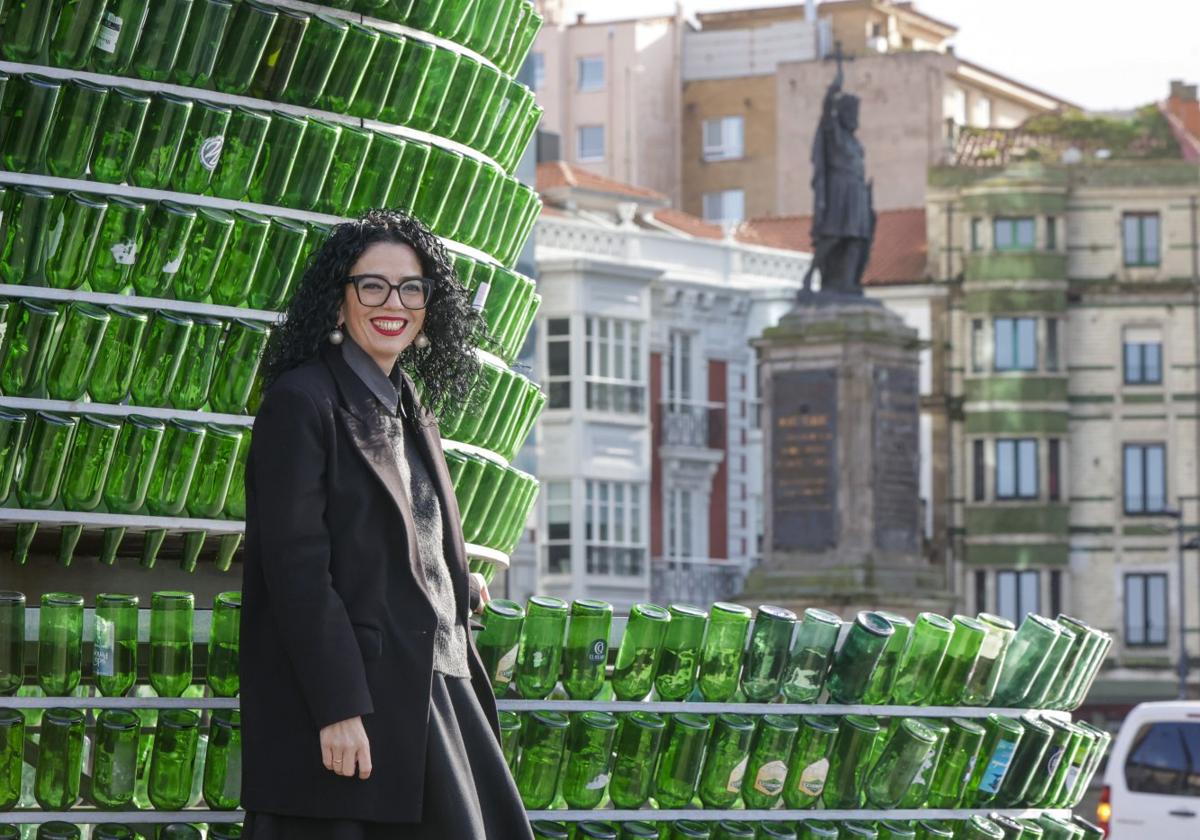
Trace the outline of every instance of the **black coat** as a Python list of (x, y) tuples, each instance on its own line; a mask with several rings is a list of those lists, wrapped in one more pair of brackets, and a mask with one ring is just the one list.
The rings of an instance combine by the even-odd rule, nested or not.
[[(325, 346), (319, 356), (280, 377), (264, 395), (254, 426), (246, 473), (246, 538), (241, 625), (241, 698), (243, 749), (243, 808), (288, 815), (415, 823), (421, 816), (436, 616), (424, 583), (407, 492), (381, 429), (371, 421), (374, 397), (334, 347)], [(470, 584), (459, 511), (432, 414), (408, 402), (422, 429), (418, 442), (441, 502), (445, 553), (455, 591), (459, 619), (465, 626), (478, 595)], [(361, 715), (370, 743), (373, 772), (368, 780), (340, 777), (324, 767), (318, 734), (322, 726)], [(468, 653), (473, 687), (498, 740), (500, 727), (490, 685), (472, 639)]]

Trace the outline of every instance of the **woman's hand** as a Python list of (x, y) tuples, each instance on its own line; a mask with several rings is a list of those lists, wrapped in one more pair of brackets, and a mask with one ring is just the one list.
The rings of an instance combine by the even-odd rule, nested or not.
[(481, 573), (473, 572), (470, 576), (475, 579), (478, 585), (478, 589), (480, 596), (478, 604), (475, 610), (475, 614), (482, 614), (487, 603), (491, 598), (486, 581)]
[(360, 717), (358, 716), (323, 727), (320, 731), (320, 739), (324, 764), (326, 768), (341, 776), (353, 777), (357, 771), (358, 777), (364, 780), (371, 776), (372, 768), (369, 741)]

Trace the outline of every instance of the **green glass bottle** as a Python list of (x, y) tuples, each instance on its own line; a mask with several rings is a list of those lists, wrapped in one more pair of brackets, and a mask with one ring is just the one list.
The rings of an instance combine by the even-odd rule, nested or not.
[(987, 633), (987, 628), (977, 620), (964, 615), (957, 615), (952, 619), (955, 627), (944, 658), (934, 678), (934, 687), (929, 700), (933, 705), (952, 706), (959, 703), (979, 655), (980, 650)]
[(47, 46), (55, 18), (50, 0), (25, 0), (20, 7), (9, 10), (5, 20), (0, 21), (0, 56), (9, 61), (24, 62), (36, 61), (43, 49)]
[(525, 619), (525, 611), (519, 603), (503, 599), (493, 599), (485, 606), (482, 618), (483, 628), (476, 638), (476, 646), (489, 677), (495, 696), (501, 698), (512, 682), (516, 669), (521, 630)]
[(707, 612), (699, 608), (683, 604), (673, 604), (669, 607), (670, 619), (663, 641), (654, 686), (659, 700), (678, 701), (687, 699), (694, 689), (707, 620)]
[(468, 61), (457, 52), (440, 48), (434, 50), (423, 85), (416, 97), (416, 102), (411, 114), (403, 124), (420, 131), (433, 132), (436, 126), (449, 93), (453, 89), (456, 75), (461, 69), (464, 73), (469, 72)]
[(376, 134), (370, 130), (349, 126), (343, 126), (334, 152), (329, 170), (319, 196), (314, 205), (316, 211), (332, 215), (345, 215), (352, 200), (366, 160)]
[(750, 750), (755, 730), (755, 719), (736, 713), (724, 713), (716, 716), (706, 752), (698, 786), (698, 795), (705, 808), (728, 809), (734, 807), (739, 798), (750, 757)]
[(112, 318), (106, 309), (80, 300), (67, 304), (64, 325), (54, 354), (50, 362), (46, 379), (47, 395), (52, 399), (74, 402), (83, 398), (104, 335)]
[(977, 619), (985, 628), (986, 636), (980, 648), (979, 655), (967, 681), (961, 700), (965, 705), (976, 706), (985, 706), (990, 704), (993, 698), (1002, 672), (1004, 660), (1015, 631), (1013, 623), (1002, 617), (986, 613), (980, 613)]
[(548, 808), (553, 799), (558, 780), (566, 734), (569, 724), (567, 716), (559, 712), (539, 710), (526, 715), (523, 725), (520, 759), (515, 779), (524, 807), (529, 810), (539, 810)]
[(869, 773), (866, 786), (866, 801), (871, 807), (888, 810), (897, 808), (913, 784), (918, 774), (936, 747), (937, 739), (935, 731), (917, 718), (902, 718), (894, 728), (888, 742)]
[(93, 752), (92, 781), (92, 796), (99, 806), (108, 810), (121, 810), (133, 807), (137, 767), (140, 718), (132, 710), (106, 709), (97, 714)]
[(803, 840), (838, 840), (840, 833), (836, 823), (819, 820), (805, 820), (798, 823), (799, 837)]
[(1076, 639), (1063, 664), (1043, 699), (1043, 708), (1060, 709), (1073, 690), (1075, 681), (1082, 678), (1080, 672), (1086, 668), (1088, 662), (1104, 638), (1104, 634), (1081, 620), (1060, 613), (1055, 620), (1060, 624), (1076, 634)]
[[(0, 590), (0, 697), (14, 695), (24, 682), (25, 664), (25, 641), (26, 597), (22, 592)], [(0, 786), (6, 777), (0, 772)], [(0, 805), (3, 805), (3, 795), (0, 795)]]
[[(137, 840), (138, 836), (134, 831), (127, 826), (116, 823), (101, 823), (94, 827), (91, 840)], [(219, 829), (214, 825), (210, 830), (214, 839), (221, 836), (215, 832)], [(240, 838), (240, 833), (235, 836)]]
[(621, 716), (619, 728), (614, 743), (615, 760), (609, 787), (609, 794), (615, 807), (629, 809), (641, 808), (649, 798), (653, 779), (666, 727), (666, 721), (661, 715), (649, 712), (636, 711)]
[(89, 379), (88, 392), (94, 402), (109, 404), (117, 404), (123, 401), (128, 393), (142, 344), (142, 338), (149, 321), (146, 311), (111, 305), (108, 309), (111, 321), (103, 339)]
[(1090, 787), (1093, 778), (1105, 756), (1113, 738), (1111, 733), (1093, 726), (1085, 721), (1078, 721), (1078, 726), (1093, 736), (1088, 752), (1075, 777), (1073, 782), (1069, 779), (1060, 798), (1063, 807), (1077, 808)]
[(199, 737), (199, 717), (195, 712), (184, 709), (159, 710), (149, 772), (147, 790), (148, 797), (155, 808), (173, 811), (182, 810), (187, 804), (190, 797)]
[(414, 206), (423, 176), (431, 155), (431, 147), (426, 144), (407, 140), (398, 168), (389, 190), (387, 201), (387, 206), (410, 208)]
[(935, 808), (955, 808), (962, 799), (976, 766), (986, 733), (983, 727), (968, 719), (954, 718), (947, 721), (950, 730), (945, 739), (941, 755), (934, 772), (926, 807)]
[(528, 601), (525, 621), (522, 627), (518, 654), (516, 683), (521, 696), (526, 699), (543, 699), (549, 696), (558, 681), (569, 606), (561, 599), (545, 596), (533, 596)]
[(111, 0), (107, 6), (89, 58), (88, 68), (94, 72), (112, 75), (126, 75), (132, 62), (133, 55), (148, 15), (150, 0)]
[(1023, 801), (1038, 768), (1043, 765), (1046, 754), (1054, 734), (1054, 730), (1031, 712), (1021, 716), (1019, 721), (1024, 733), (1010, 764), (1009, 770), (994, 798), (995, 803), (1000, 807), (1015, 807)]
[(872, 824), (860, 821), (843, 821), (840, 826), (840, 837), (844, 840), (878, 840), (878, 831)]
[(1024, 618), (1011, 641), (1003, 663), (992, 703), (997, 706), (1018, 707), (1022, 705), (1030, 687), (1043, 667), (1059, 635), (1058, 625), (1042, 616), (1030, 613)]
[(831, 700), (836, 703), (853, 704), (861, 702), (881, 657), (895, 631), (890, 622), (877, 612), (860, 611), (845, 640), (836, 654), (828, 679), (828, 687)]
[(39, 187), (19, 185), (10, 191), (4, 222), (4, 227), (0, 227), (0, 279), (9, 284), (37, 286), (46, 285), (45, 269), (47, 249), (46, 240), (50, 230), (56, 198), (54, 193)]
[(193, 326), (188, 342), (189, 364), (181, 365), (173, 383), (170, 396), (170, 403), (175, 409), (197, 411), (209, 402), (210, 388), (217, 365), (225, 330), (225, 323), (219, 319), (202, 315), (193, 316)]
[(146, 232), (144, 252), (138, 256), (133, 281), (137, 294), (147, 297), (166, 297), (171, 290), (186, 255), (190, 236), (197, 219), (197, 209), (166, 200), (156, 204)]
[(78, 289), (87, 278), (87, 270), (108, 205), (106, 200), (74, 192), (58, 194), (54, 200), (50, 215), (51, 229), (58, 232), (57, 236), (51, 235), (46, 242), (44, 277), (47, 285), (54, 288), (71, 290)]
[(116, 196), (107, 197), (108, 209), (98, 233), (87, 274), (91, 289), (96, 292), (112, 294), (124, 294), (131, 284), (134, 266), (141, 239), (140, 230), (146, 211), (145, 203)]
[(916, 840), (916, 829), (912, 823), (893, 820), (881, 820), (876, 825), (879, 840)]
[(58, 110), (63, 88), (62, 81), (37, 74), (18, 74), (6, 86), (6, 130), (2, 137), (3, 143), (0, 147), (0, 164), (9, 171), (28, 173), (45, 173), (45, 158), (55, 114)]
[(1020, 803), (1023, 807), (1027, 802), (1030, 807), (1040, 806), (1043, 801), (1047, 801), (1055, 775), (1064, 760), (1069, 760), (1071, 748), (1074, 742), (1076, 731), (1074, 727), (1065, 721), (1050, 717), (1043, 717), (1041, 721), (1053, 731), (1050, 741), (1041, 761), (1037, 763), (1030, 782)]
[(78, 79), (73, 79), (64, 87), (47, 146), (46, 163), (49, 173), (57, 177), (78, 179), (83, 177), (88, 163), (95, 138), (97, 125), (109, 92), (109, 88)]
[(945, 721), (928, 717), (922, 721), (934, 733), (935, 743), (932, 750), (921, 765), (906, 793), (902, 797), (898, 807), (902, 809), (912, 809), (924, 807), (933, 781), (933, 776), (943, 751), (950, 728)]
[(711, 721), (702, 715), (688, 713), (670, 715), (662, 750), (655, 776), (652, 796), (659, 807), (668, 809), (689, 807), (695, 794), (702, 768), (708, 735), (711, 729)]
[(206, 804), (215, 810), (235, 810), (240, 804), (242, 777), (240, 714), (239, 710), (213, 710), (203, 771), (202, 793)]
[(677, 820), (671, 824), (669, 840), (710, 840), (711, 832), (709, 824), (693, 820)]
[(231, 21), (212, 72), (212, 86), (221, 92), (237, 95), (245, 94), (250, 87), (282, 10), (277, 9), (255, 0), (245, 0), (234, 6)]
[(821, 797), (828, 776), (832, 747), (839, 730), (839, 718), (805, 715), (800, 718), (799, 732), (788, 765), (788, 771), (783, 790), (783, 798), (787, 808), (794, 809), (810, 808)]
[(270, 230), (270, 218), (240, 208), (234, 212), (234, 230), (212, 288), (212, 299), (215, 304), (229, 306), (240, 306), (245, 303), (265, 247), (267, 234)]
[(573, 840), (618, 840), (618, 830), (614, 824), (596, 821), (581, 821), (574, 824)]
[[(16, 709), (0, 708), (0, 807), (7, 811), (12, 810), (19, 801), (22, 793), (22, 775), (25, 747), (25, 718), (22, 712)], [(20, 840), (20, 834), (12, 835), (16, 840)]]
[(311, 15), (307, 29), (303, 35), (291, 75), (279, 99), (290, 104), (309, 107), (317, 106), (341, 53), (349, 31), (349, 25), (346, 20), (323, 14)]
[(946, 821), (920, 820), (916, 825), (918, 840), (953, 840), (954, 834), (954, 823)]
[(143, 92), (120, 88), (114, 88), (107, 97), (98, 121), (90, 163), (91, 176), (93, 180), (111, 184), (122, 184), (127, 178), (151, 103), (151, 96)]
[(882, 730), (876, 718), (859, 715), (847, 715), (841, 718), (839, 731), (833, 742), (828, 772), (822, 796), (824, 807), (832, 809), (856, 809), (862, 807), (865, 791), (865, 782), (869, 769), (867, 759), (874, 750), (875, 743)]
[(1005, 840), (1022, 840), (1026, 834), (1026, 830), (1024, 825), (1016, 819), (993, 812), (988, 815), (988, 819), (1001, 829), (1004, 835)]
[(236, 697), (239, 691), (240, 623), (242, 600), (241, 591), (219, 592), (214, 601), (208, 650), (206, 682), (215, 697)]
[(379, 45), (381, 36), (378, 30), (351, 21), (348, 27), (343, 45), (331, 70), (323, 90), (318, 99), (320, 109), (340, 114), (348, 114), (364, 82), (373, 57)]
[(871, 705), (887, 703), (894, 689), (900, 662), (912, 638), (913, 624), (906, 618), (896, 613), (881, 611), (880, 614), (892, 625), (894, 632), (887, 642), (863, 696), (863, 702)]
[(57, 22), (53, 28), (49, 46), (50, 63), (58, 67), (80, 70), (86, 66), (90, 52), (97, 38), (106, 5), (105, 0), (65, 0), (61, 6)]
[[(121, 427), (119, 420), (108, 417), (83, 415), (79, 421), (64, 475), (61, 491), (62, 504), (67, 510), (88, 511), (96, 509), (101, 504), (104, 485)], [(73, 523), (63, 526), (60, 544), (60, 562), (65, 566), (69, 565), (83, 526)]]
[[(185, 131), (170, 181), (170, 188), (175, 191), (202, 195), (207, 192), (221, 156), (232, 111), (230, 107), (216, 103), (197, 101), (194, 105)], [(203, 0), (208, 4), (217, 0)]]
[(1079, 840), (1083, 835), (1083, 830), (1070, 822), (1053, 814), (1043, 813), (1037, 817), (1037, 823), (1043, 830), (1043, 840)]
[(344, 112), (365, 119), (378, 119), (396, 75), (403, 70), (402, 58), (405, 50), (406, 39), (402, 35), (385, 31), (378, 32), (379, 38), (364, 75), (353, 97)]
[(1066, 666), (1076, 642), (1077, 634), (1064, 624), (1055, 621), (1055, 625), (1059, 630), (1059, 635), (1052, 646), (1043, 666), (1038, 672), (1029, 686), (1021, 705), (1027, 708), (1044, 708), (1059, 674)]
[(1085, 727), (1080, 724), (1072, 723), (1073, 735), (1053, 775), (1050, 784), (1038, 805), (1049, 808), (1058, 807), (1067, 797), (1066, 793), (1073, 787), (1086, 761), (1087, 756), (1096, 740), (1096, 730), (1091, 727)]
[(741, 681), (742, 691), (750, 702), (770, 702), (778, 696), (784, 671), (788, 663), (791, 641), (796, 622), (796, 614), (790, 610), (765, 604), (758, 609), (745, 659)]
[(130, 389), (135, 404), (148, 407), (164, 407), (167, 403), (180, 367), (184, 360), (194, 323), (190, 316), (165, 310), (156, 310), (139, 355), (130, 384)]
[(127, 178), (132, 185), (149, 189), (166, 189), (176, 164), (192, 110), (194, 101), (166, 93), (156, 93), (152, 98), (130, 162)]
[(270, 221), (261, 255), (252, 278), (246, 300), (247, 305), (254, 309), (279, 310), (288, 300), (294, 280), (298, 272), (300, 258), (308, 233), (304, 223), (275, 216)]
[(620, 840), (659, 840), (660, 834), (656, 823), (644, 821), (631, 821), (620, 823)]
[[(730, 820), (724, 820), (716, 824), (714, 829), (713, 840), (755, 840), (756, 830), (752, 823)], [(658, 838), (657, 831), (646, 836)]]
[(743, 652), (750, 629), (751, 613), (749, 608), (732, 603), (718, 602), (713, 604), (701, 655), (698, 679), (699, 690), (705, 702), (727, 702), (732, 698), (738, 687)]
[(193, 0), (162, 0), (150, 4), (149, 12), (133, 55), (132, 69), (139, 77), (148, 81), (166, 82), (177, 59), (192, 10)]
[(1083, 832), (1082, 837), (1078, 840), (1104, 840), (1106, 834), (1104, 830), (1076, 814), (1071, 817), (1071, 824)]
[[(570, 840), (570, 834), (567, 823), (544, 820), (536, 820), (531, 823), (531, 826), (535, 840)], [(657, 832), (655, 835), (657, 839)]]
[[(232, 112), (217, 165), (209, 186), (209, 193), (218, 197), (238, 201), (245, 198), (264, 149), (272, 119), (270, 115), (238, 105)], [(246, 1), (240, 7), (255, 5)]]
[(520, 751), (520, 737), (522, 726), (522, 717), (515, 712), (501, 710), (498, 714), (499, 719), (502, 751), (510, 773), (516, 773)]
[(612, 681), (613, 691), (619, 700), (641, 700), (647, 696), (654, 684), (661, 647), (671, 621), (670, 613), (658, 605), (643, 603), (631, 607), (629, 619), (616, 657)]
[(201, 302), (206, 300), (215, 281), (234, 228), (234, 218), (232, 214), (213, 208), (202, 207), (197, 209), (195, 222), (184, 247), (184, 256), (180, 271), (173, 275), (170, 290), (177, 299)]
[[(33, 414), (29, 435), (16, 477), (16, 496), (21, 507), (39, 509), (51, 508), (58, 499), (69, 451), (77, 423), (77, 417), (68, 415), (57, 415), (39, 411)], [(24, 562), (24, 554), (20, 554), (18, 562)]]
[(159, 697), (180, 697), (193, 681), (193, 651), (194, 633), (193, 629), (194, 597), (192, 593), (179, 591), (160, 591), (153, 593), (152, 600), (150, 636), (150, 683)]
[(1004, 832), (996, 825), (984, 816), (974, 815), (959, 824), (955, 832), (955, 840), (1004, 840)]
[(221, 358), (209, 397), (213, 411), (229, 414), (245, 414), (250, 396), (270, 333), (270, 327), (263, 322), (236, 319), (229, 324), (227, 335), (222, 345)]
[(98, 690), (104, 697), (123, 697), (132, 689), (136, 681), (138, 661), (138, 613), (139, 599), (137, 595), (116, 593), (100, 593), (95, 598), (95, 622), (93, 656), (93, 673)]
[(251, 179), (248, 196), (252, 202), (268, 205), (281, 205), (288, 204), (285, 198), (291, 183), (295, 161), (299, 159), (308, 160), (300, 155), (301, 147), (310, 129), (309, 119), (280, 111), (271, 111), (271, 122), (264, 143), (257, 169)]
[(214, 424), (208, 426), (205, 437), (201, 444), (201, 454), (188, 496), (187, 509), (191, 517), (203, 519), (217, 519), (223, 510), (236, 463), (237, 451), (244, 433), (243, 428)]
[(788, 760), (796, 741), (799, 728), (797, 720), (794, 716), (768, 714), (759, 718), (751, 748), (750, 757), (742, 787), (742, 797), (748, 809), (771, 809), (781, 800), (788, 772)]
[(826, 677), (840, 631), (841, 621), (837, 615), (821, 609), (809, 608), (805, 612), (788, 660), (781, 686), (786, 701), (792, 703), (811, 703), (817, 700), (825, 684)]
[(1078, 708), (1086, 697), (1099, 673), (1113, 642), (1112, 635), (1091, 627), (1090, 632), (1098, 638), (1097, 643), (1093, 649), (1087, 662), (1082, 664), (1072, 677), (1068, 689), (1055, 702), (1062, 710), (1073, 711)]
[(390, 133), (377, 131), (364, 160), (361, 172), (348, 208), (349, 213), (358, 214), (370, 209), (385, 206), (392, 183), (399, 167), (405, 145), (404, 140)]
[(308, 12), (279, 8), (277, 20), (264, 49), (261, 60), (254, 74), (249, 91), (251, 97), (273, 101), (281, 101), (285, 90), (289, 85), (296, 66), (300, 48), (312, 19)]
[(252, 436), (250, 430), (246, 430), (239, 445), (229, 489), (226, 499), (225, 518), (236, 520), (245, 520), (245, 480), (246, 464)]
[(83, 627), (83, 597), (76, 594), (56, 592), (42, 594), (39, 616), (38, 683), (45, 695), (52, 697), (63, 697), (71, 695), (80, 683), (81, 671)]
[(562, 795), (570, 809), (593, 809), (599, 806), (604, 799), (612, 767), (612, 747), (618, 724), (614, 716), (605, 712), (589, 711), (571, 716), (571, 723), (566, 738), (566, 760), (562, 783)]
[(171, 75), (175, 83), (191, 87), (209, 87), (218, 56), (229, 28), (234, 7), (233, 0), (194, 0), (194, 5)]
[(79, 799), (83, 759), (85, 720), (83, 710), (66, 708), (50, 708), (42, 715), (38, 757), (34, 782), (34, 795), (39, 807), (51, 811), (64, 811), (73, 807)]

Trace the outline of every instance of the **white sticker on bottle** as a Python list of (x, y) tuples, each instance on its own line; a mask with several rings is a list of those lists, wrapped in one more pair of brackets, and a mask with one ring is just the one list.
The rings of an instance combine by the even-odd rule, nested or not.
[(765, 763), (757, 773), (754, 784), (754, 789), (763, 795), (772, 796), (778, 794), (782, 791), (787, 775), (787, 763), (781, 760)]
[(819, 796), (823, 791), (829, 769), (830, 761), (826, 758), (822, 758), (807, 766), (801, 773), (799, 781), (799, 787), (804, 793), (814, 796)]
[(1072, 764), (1067, 770), (1064, 791), (1069, 792), (1073, 791), (1077, 777), (1080, 771), (1080, 766)]
[(477, 310), (483, 310), (490, 292), (490, 283), (486, 282), (481, 282), (476, 290), (475, 296), (472, 303), (472, 307)]
[(748, 756), (742, 759), (732, 770), (726, 784), (726, 791), (730, 793), (736, 793), (740, 792), (748, 762)]
[(186, 253), (181, 251), (177, 258), (163, 265), (162, 269), (162, 273), (172, 275), (178, 273)]
[(128, 240), (114, 244), (110, 250), (113, 257), (114, 262), (120, 265), (134, 265), (136, 261), (137, 244), (136, 240)]
[(201, 145), (199, 152), (199, 156), (201, 164), (204, 168), (211, 172), (215, 170), (218, 164), (223, 148), (224, 140), (224, 136), (215, 136), (205, 139)]
[(977, 756), (973, 756), (967, 766), (964, 775), (962, 779), (962, 783), (965, 784), (970, 780), (977, 762)]
[(93, 652), (93, 666), (95, 675), (107, 677), (115, 676), (115, 626), (113, 622), (98, 615), (95, 620), (95, 638)]
[(610, 777), (609, 773), (601, 773), (584, 786), (586, 790), (603, 790), (608, 784)]
[(502, 684), (506, 684), (510, 683), (513, 677), (519, 649), (519, 645), (514, 645), (510, 650), (501, 656), (496, 665), (495, 673), (493, 678), (496, 683)]
[(95, 47), (100, 50), (111, 54), (115, 52), (120, 34), (123, 26), (123, 19), (111, 12), (107, 12), (101, 22), (95, 43)]
[(1053, 776), (1056, 771), (1063, 756), (1064, 748), (1060, 746), (1053, 749), (1047, 761), (1046, 768), (1046, 775)]

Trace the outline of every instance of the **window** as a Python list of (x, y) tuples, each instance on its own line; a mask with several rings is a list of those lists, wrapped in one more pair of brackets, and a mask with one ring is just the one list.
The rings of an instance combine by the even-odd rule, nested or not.
[(675, 558), (689, 558), (693, 556), (692, 526), (692, 493), (688, 490), (673, 488), (668, 493), (668, 506), (667, 537), (666, 546), (668, 556)]
[(984, 501), (986, 497), (986, 477), (985, 440), (974, 440), (973, 445), (973, 501)]
[(740, 189), (735, 189), (703, 194), (703, 216), (705, 221), (716, 223), (725, 222), (740, 222), (744, 217), (745, 192)]
[(1129, 266), (1157, 266), (1159, 262), (1159, 215), (1155, 213), (1124, 213), (1123, 218), (1123, 243), (1124, 265)]
[(953, 87), (944, 94), (944, 119), (952, 120), (955, 125), (962, 126), (967, 124), (967, 98), (966, 91), (957, 87)]
[(1057, 250), (1057, 218), (1054, 216), (1047, 216), (1045, 220), (1045, 229), (1046, 233), (1045, 250), (1050, 251)]
[(579, 92), (591, 92), (603, 90), (605, 81), (605, 73), (604, 58), (600, 56), (590, 56), (577, 59), (578, 88)]
[(578, 127), (577, 160), (584, 162), (593, 162), (605, 160), (605, 129), (603, 125), (587, 125)]
[(1058, 349), (1059, 345), (1058, 336), (1058, 330), (1059, 322), (1057, 318), (1046, 318), (1046, 334), (1045, 341), (1046, 363), (1045, 367), (1047, 371), (1057, 371), (1059, 368), (1059, 356)]
[(667, 391), (665, 397), (671, 403), (690, 401), (693, 397), (692, 376), (692, 333), (672, 329), (670, 333), (670, 342), (667, 363), (668, 368), (666, 379)]
[(1008, 619), (1019, 625), (1027, 613), (1037, 613), (1039, 609), (1040, 580), (1038, 571), (997, 571), (996, 576), (997, 593), (996, 598), (996, 614)]
[(971, 246), (971, 250), (977, 252), (983, 250), (984, 219), (976, 217), (971, 219), (970, 238)]
[(531, 70), (533, 89), (537, 91), (543, 88), (545, 80), (545, 55), (540, 52), (534, 52), (530, 54)]
[(1200, 723), (1187, 721), (1161, 721), (1145, 724), (1135, 735), (1124, 769), (1127, 787), (1131, 792), (1175, 796), (1200, 797)]
[(1167, 644), (1167, 575), (1160, 573), (1125, 574), (1124, 583), (1125, 641), (1127, 645), (1140, 646), (1161, 646)]
[(1037, 369), (1037, 323), (1035, 318), (1006, 318), (994, 319), (995, 346), (994, 363), (995, 371), (1032, 371)]
[(641, 324), (633, 321), (589, 316), (586, 320), (585, 366), (586, 378), (586, 407), (595, 410), (637, 414), (644, 410), (645, 385), (641, 368)]
[(1035, 221), (1033, 217), (999, 217), (994, 220), (993, 243), (994, 249), (998, 251), (1032, 251), (1035, 246)]
[(981, 319), (973, 319), (971, 327), (971, 360), (972, 372), (978, 373), (983, 372), (985, 364), (985, 350), (984, 321)]
[(545, 566), (547, 574), (569, 574), (571, 570), (571, 489), (569, 481), (547, 481), (545, 485), (546, 512), (545, 551)]
[(1125, 444), (1124, 449), (1124, 509), (1127, 514), (1155, 513), (1164, 510), (1166, 493), (1165, 468), (1165, 444)]
[(1061, 481), (1060, 442), (1058, 438), (1048, 439), (1048, 479), (1047, 484), (1048, 500), (1054, 502), (1061, 501)]
[(1005, 439), (996, 441), (996, 499), (1035, 499), (1038, 495), (1038, 464), (1037, 441), (1032, 439)]
[(643, 574), (645, 549), (641, 534), (641, 485), (631, 483), (587, 480), (586, 485), (585, 521), (586, 567), (588, 574), (605, 575), (637, 576)]
[(703, 155), (705, 161), (715, 161), (739, 159), (744, 156), (744, 119), (740, 116), (731, 116), (722, 118), (705, 120), (703, 124)]
[(992, 118), (992, 103), (990, 99), (985, 97), (979, 97), (975, 99), (972, 110), (972, 125), (976, 127), (985, 128), (990, 126)]
[(1129, 384), (1162, 384), (1162, 350), (1161, 335), (1157, 329), (1149, 328), (1131, 328), (1124, 331), (1123, 339), (1124, 383)]
[(570, 322), (567, 318), (547, 319), (546, 325), (547, 371), (548, 408), (569, 408), (571, 404), (570, 359), (571, 352), (570, 341)]

